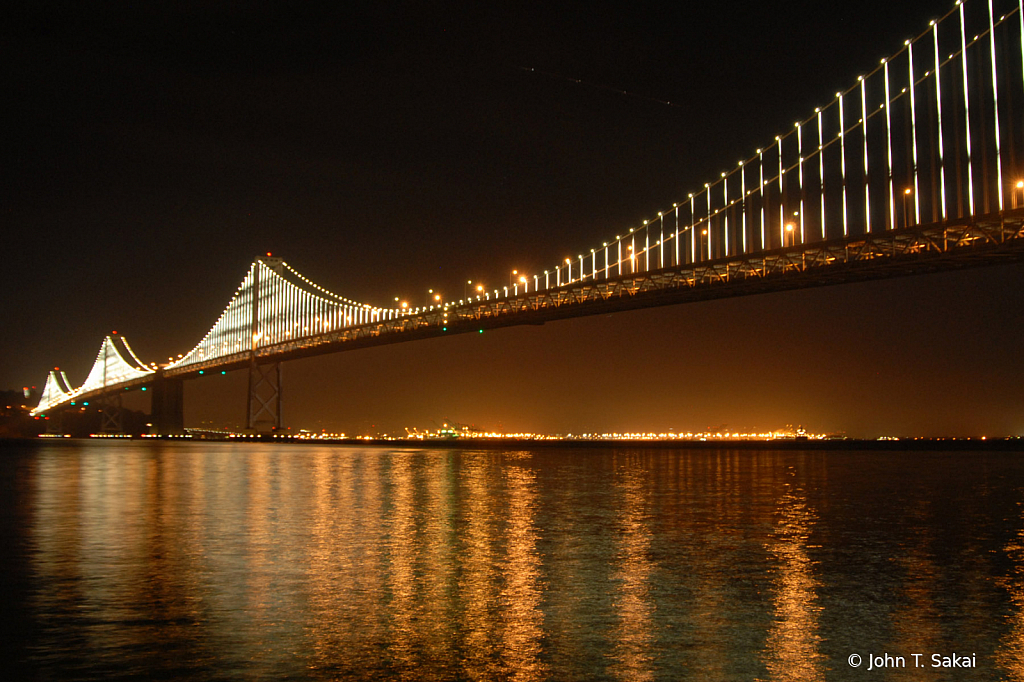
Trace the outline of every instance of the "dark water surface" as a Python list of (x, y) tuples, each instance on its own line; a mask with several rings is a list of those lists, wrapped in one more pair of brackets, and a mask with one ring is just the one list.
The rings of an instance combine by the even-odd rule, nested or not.
[[(819, 452), (543, 448), (506, 451), (149, 442), (63, 442), (0, 446), (3, 573), (3, 656), (18, 677), (44, 679), (757, 680), (1024, 680), (1024, 456), (1015, 453)], [(973, 655), (977, 668), (932, 668), (932, 656)], [(907, 667), (868, 670), (870, 656), (887, 654)]]

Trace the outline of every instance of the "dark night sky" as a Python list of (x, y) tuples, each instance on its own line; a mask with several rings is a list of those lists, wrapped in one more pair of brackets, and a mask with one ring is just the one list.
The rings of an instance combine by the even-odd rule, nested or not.
[[(48, 368), (59, 364), (76, 384), (83, 381), (104, 334), (117, 328), (147, 361), (185, 352), (206, 333), (256, 254), (271, 250), (322, 286), (358, 300), (386, 306), (396, 295), (415, 301), (430, 287), (460, 297), (465, 279), (500, 284), (511, 268), (535, 272), (591, 247), (673, 203), (805, 116), (949, 8), (947, 2), (751, 3), (335, 3), (330, 10), (301, 3), (59, 3), (27, 2), (0, 21), (4, 98), (2, 197), (4, 248), (0, 388), (43, 383)], [(357, 431), (427, 426), (446, 418), (491, 428), (533, 431), (771, 429), (790, 423), (851, 434), (1024, 435), (1023, 265), (647, 310), (370, 349), (286, 364), (285, 421), (291, 427)], [(188, 384), (186, 422), (240, 423), (244, 416), (244, 376), (238, 374)]]

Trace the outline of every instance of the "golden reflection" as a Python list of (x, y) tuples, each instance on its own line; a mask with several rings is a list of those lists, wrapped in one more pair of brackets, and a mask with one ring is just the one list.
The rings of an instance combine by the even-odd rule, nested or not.
[[(139, 451), (134, 445), (124, 444), (87, 459), (80, 480), (81, 505), (78, 511), (82, 521), (79, 538), (80, 558), (78, 566), (80, 578), (87, 587), (83, 595), (90, 606), (90, 616), (101, 622), (115, 622), (129, 618), (153, 615), (144, 610), (145, 598), (140, 599), (146, 582), (143, 572), (148, 568), (146, 550), (146, 474)], [(111, 634), (97, 627), (92, 633), (94, 647), (109, 646)]]
[(496, 592), (493, 567), (495, 563), (494, 536), (495, 515), (493, 511), (492, 486), (489, 476), (489, 454), (466, 454), (463, 464), (463, 498), (467, 506), (462, 537), (465, 555), (460, 582), (460, 596), (463, 606), (465, 653), (464, 667), (470, 679), (487, 679), (495, 676), (490, 669), (490, 653), (495, 647), (491, 614), (495, 604)]
[(170, 446), (163, 444), (158, 448), (154, 448), (153, 457), (159, 464), (161, 472), (162, 503), (159, 509), (160, 533), (166, 546), (160, 571), (169, 588), (179, 594), (178, 605), (182, 622), (198, 622), (203, 616), (207, 587), (201, 577), (209, 573), (203, 548), (206, 544), (202, 523), (205, 513), (202, 503), (202, 492), (205, 481), (197, 454), (192, 453), (187, 457), (174, 457)]
[(892, 616), (896, 640), (890, 650), (901, 652), (930, 652), (951, 651), (956, 648), (944, 642), (941, 625), (942, 615), (935, 602), (935, 588), (941, 584), (940, 571), (932, 557), (930, 549), (933, 540), (928, 502), (922, 500), (907, 514), (912, 522), (909, 535), (914, 541), (898, 558), (899, 563), (905, 571), (903, 586), (905, 600)]
[(347, 453), (344, 457), (328, 447), (311, 453), (310, 482), (312, 494), (308, 521), (310, 528), (307, 575), (309, 616), (305, 631), (311, 653), (308, 668), (336, 675), (378, 664), (378, 653), (371, 643), (388, 641), (383, 629), (381, 604), (385, 598), (381, 579), (383, 572), (379, 539), (382, 535), (382, 478), (381, 457), (375, 452)]
[[(1008, 576), (1000, 581), (1001, 585), (1008, 593), (1012, 607), (1008, 616), (1009, 632), (1002, 638), (996, 654), (996, 662), (1007, 673), (1007, 679), (1017, 682), (1024, 682), (1024, 508), (1019, 519), (1020, 526), (1015, 537), (1003, 548), (1012, 563), (1012, 568)], [(1024, 507), (1024, 503), (1018, 503), (1018, 506)]]
[(790, 483), (786, 483), (787, 492), (780, 499), (777, 511), (779, 517), (772, 538), (766, 546), (777, 562), (777, 573), (775, 579), (774, 618), (768, 634), (764, 653), (765, 663), (771, 680), (804, 682), (823, 679), (823, 654), (818, 650), (822, 639), (818, 632), (818, 619), (821, 609), (817, 599), (817, 589), (821, 586), (814, 573), (814, 563), (808, 555), (808, 539), (816, 518), (814, 510), (808, 505), (805, 494)]
[(645, 463), (639, 456), (628, 457), (616, 478), (621, 496), (619, 528), (620, 546), (617, 559), (617, 569), (611, 578), (618, 586), (614, 602), (618, 620), (613, 653), (614, 662), (610, 668), (612, 674), (619, 679), (642, 682), (653, 678), (651, 647), (654, 639), (652, 620), (655, 605), (649, 592), (653, 565), (649, 558), (651, 535), (648, 510), (649, 490)]
[(267, 472), (267, 451), (240, 444), (220, 450), (184, 448), (192, 465), (193, 485), (189, 524), (196, 550), (192, 559), (198, 570), (189, 571), (195, 579), (197, 605), (207, 638), (204, 644), (235, 665), (243, 665), (254, 671), (267, 663), (266, 640), (254, 640), (250, 635), (254, 630), (267, 633), (273, 624), (273, 616), (267, 613), (275, 601), (275, 591), (271, 583), (274, 559), (271, 530), (268, 526), (268, 509), (273, 507), (270, 497), (271, 478), (277, 479), (276, 472)]
[(308, 550), (308, 568), (310, 621), (306, 627), (310, 639), (311, 659), (310, 668), (316, 670), (330, 667), (344, 651), (344, 623), (359, 611), (358, 592), (354, 590), (346, 595), (345, 588), (353, 582), (353, 568), (346, 551), (355, 515), (348, 486), (340, 485), (338, 479), (342, 477), (349, 478), (350, 472), (348, 467), (341, 471), (342, 463), (336, 463), (329, 450), (325, 448), (312, 452), (312, 506), (310, 522), (311, 535)]
[(87, 446), (76, 450), (40, 451), (34, 508), (32, 534), (36, 549), (31, 558), (36, 579), (52, 587), (35, 596), (41, 624), (56, 615), (55, 633), (78, 627), (87, 646), (102, 650), (132, 638), (134, 634), (116, 633), (108, 624), (143, 619), (173, 621), (165, 626), (162, 634), (169, 639), (180, 633), (175, 621), (186, 612), (167, 571), (167, 557), (177, 550), (163, 535), (161, 476), (157, 461), (131, 443), (103, 449)]
[(727, 620), (723, 615), (731, 608), (729, 591), (730, 557), (738, 542), (734, 531), (736, 507), (730, 500), (739, 495), (727, 470), (731, 468), (731, 457), (709, 452), (705, 453), (686, 453), (680, 460), (678, 486), (674, 488), (675, 507), (672, 515), (672, 532), (685, 543), (686, 568), (671, 567), (683, 577), (677, 589), (681, 596), (673, 605), (674, 611), (685, 615), (677, 641), (688, 649), (679, 659), (688, 669), (699, 670), (705, 680), (729, 679), (730, 673), (723, 664), (729, 660)]
[(82, 462), (77, 453), (63, 456), (55, 449), (42, 449), (38, 456), (34, 509), (31, 537), (36, 549), (31, 556), (33, 572), (40, 584), (51, 586), (51, 589), (37, 591), (34, 595), (34, 606), (39, 613), (57, 613), (63, 604), (80, 603), (82, 599), (80, 574), (82, 521), (80, 511), (82, 504), (81, 494)]
[(508, 463), (505, 474), (508, 491), (507, 557), (504, 569), (505, 586), (501, 595), (505, 628), (502, 637), (502, 663), (506, 678), (523, 682), (546, 678), (546, 666), (540, 658), (543, 630), (543, 614), (540, 608), (542, 593), (540, 582), (541, 559), (537, 551), (538, 531), (535, 521), (537, 503), (536, 472), (527, 468), (527, 463)]
[(270, 556), (272, 538), (269, 520), (272, 507), (270, 495), (271, 475), (269, 471), (269, 451), (263, 448), (252, 451), (248, 458), (249, 470), (247, 483), (248, 497), (248, 508), (246, 513), (249, 547), (246, 553), (249, 565), (246, 573), (249, 581), (248, 597), (249, 603), (248, 608), (249, 614), (263, 626), (268, 625), (266, 611), (273, 596), (270, 584), (270, 565), (274, 559)]
[(452, 454), (443, 451), (431, 454), (426, 463), (426, 491), (425, 520), (423, 532), (425, 544), (424, 605), (423, 623), (428, 624), (425, 628), (424, 655), (438, 666), (446, 665), (451, 655), (453, 634), (451, 624), (455, 616), (452, 598), (452, 587), (454, 562), (452, 504)]
[(391, 616), (388, 650), (400, 671), (413, 673), (417, 660), (419, 627), (416, 610), (417, 604), (416, 591), (418, 580), (416, 565), (418, 543), (416, 535), (416, 509), (414, 471), (412, 457), (402, 453), (391, 456), (390, 480), (392, 487), (392, 505), (387, 536), (388, 571), (387, 582), (391, 596), (388, 610)]
[(373, 641), (381, 641), (384, 628), (384, 615), (378, 605), (383, 603), (383, 587), (380, 580), (384, 570), (383, 550), (378, 539), (384, 535), (384, 477), (382, 459), (375, 451), (363, 455), (359, 460), (361, 466), (359, 472), (347, 477), (346, 498), (354, 499), (352, 510), (345, 505), (339, 505), (338, 513), (349, 513), (359, 521), (354, 530), (354, 536), (350, 538), (350, 552), (360, 547), (362, 560), (351, 559), (357, 572), (355, 581), (346, 589), (345, 598), (351, 600), (351, 591), (356, 590), (363, 596), (362, 603), (356, 602), (350, 609), (358, 612), (359, 618), (356, 622), (361, 630), (351, 634), (365, 644), (364, 635), (371, 636)]
[[(688, 457), (687, 474), (698, 479), (686, 486), (694, 520), (693, 571), (695, 579), (693, 653), (694, 668), (701, 671), (704, 679), (751, 679), (755, 673), (749, 668), (746, 651), (741, 649), (734, 634), (737, 620), (762, 609), (759, 595), (768, 591), (769, 583), (761, 575), (749, 575), (742, 567), (752, 549), (749, 529), (773, 522), (777, 493), (770, 483), (778, 465), (774, 453), (719, 450), (710, 453)], [(773, 555), (757, 559), (767, 565)], [(781, 616), (776, 602), (776, 617)], [(741, 576), (752, 578), (748, 584)]]

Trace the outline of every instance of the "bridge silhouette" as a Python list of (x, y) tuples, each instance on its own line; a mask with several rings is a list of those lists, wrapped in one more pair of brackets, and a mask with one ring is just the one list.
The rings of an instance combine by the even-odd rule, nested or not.
[(193, 349), (165, 363), (142, 362), (120, 334), (106, 336), (86, 381), (75, 388), (61, 370), (51, 370), (34, 415), (43, 419), (92, 400), (101, 405), (103, 432), (121, 432), (121, 396), (132, 389), (152, 390), (153, 431), (165, 435), (183, 433), (183, 382), (210, 373), (249, 369), (246, 428), (253, 431), (281, 428), (281, 362), (297, 358), (419, 339), (626, 310), (1021, 261), (1024, 248), (1024, 0), (971, 0), (958, 3), (947, 13), (792, 128), (664, 211), (541, 272), (521, 274), (507, 286), (422, 306), (378, 307), (329, 292), (271, 253), (255, 259), (217, 321)]

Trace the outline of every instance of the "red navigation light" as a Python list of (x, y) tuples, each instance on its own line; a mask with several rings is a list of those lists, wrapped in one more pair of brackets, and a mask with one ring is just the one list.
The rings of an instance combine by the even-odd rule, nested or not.
[(271, 252), (267, 252), (267, 256), (270, 257), (272, 256)]
[(114, 330), (113, 329), (112, 334), (116, 335), (118, 333), (116, 332), (118, 331)]

